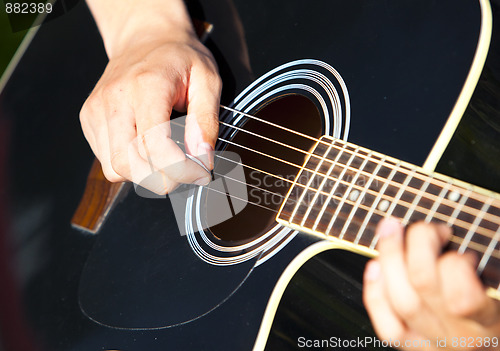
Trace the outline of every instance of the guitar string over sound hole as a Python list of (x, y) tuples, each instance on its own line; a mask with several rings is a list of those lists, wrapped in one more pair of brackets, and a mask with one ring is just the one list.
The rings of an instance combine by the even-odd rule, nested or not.
[[(245, 209), (237, 214), (232, 218), (211, 228), (211, 232), (220, 241), (247, 241), (262, 233), (275, 223), (276, 212), (279, 208), (290, 185), (299, 169), (284, 162), (280, 162), (251, 150), (256, 150), (287, 161), (293, 164), (301, 165), (304, 161), (305, 154), (291, 148), (287, 148), (254, 135), (241, 131), (236, 134), (232, 142), (243, 147), (230, 144), (225, 151), (236, 152), (241, 158), (241, 163), (253, 168), (244, 167), (248, 199)], [(321, 118), (318, 109), (310, 99), (302, 95), (296, 94), (290, 94), (278, 98), (266, 104), (256, 112), (255, 116), (317, 138), (321, 136), (322, 130)], [(308, 150), (314, 145), (312, 141), (271, 125), (248, 119), (243, 123), (242, 128), (301, 150)], [(215, 215), (216, 208), (211, 207), (209, 203), (217, 203), (224, 194), (209, 191), (207, 199), (208, 216)], [(225, 167), (222, 159), (214, 166), (217, 173), (219, 167)], [(228, 201), (243, 201), (233, 198)], [(230, 178), (227, 185), (231, 186)]]
[[(283, 248), (299, 232), (275, 222), (275, 217), (287, 191), (301, 168), (308, 151), (321, 135), (328, 135), (343, 139), (347, 139), (350, 123), (350, 101), (346, 84), (338, 72), (327, 63), (312, 59), (302, 59), (283, 64), (263, 75), (243, 91), (238, 96), (229, 106), (222, 106), (221, 125), (216, 151), (236, 155), (238, 167), (221, 164), (222, 168), (244, 177), (239, 178), (237, 197), (229, 197), (232, 179), (218, 179), (218, 190), (213, 181), (208, 188), (199, 188), (192, 191), (186, 203), (185, 220), (187, 239), (192, 249), (205, 262), (216, 265), (234, 265), (259, 256), (256, 266), (262, 264)], [(242, 186), (244, 195), (240, 196)], [(217, 217), (217, 208), (221, 211)]]

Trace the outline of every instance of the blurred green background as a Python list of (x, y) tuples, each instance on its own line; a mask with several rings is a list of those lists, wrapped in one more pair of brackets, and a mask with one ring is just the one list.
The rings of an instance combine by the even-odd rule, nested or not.
[(0, 77), (4, 72), (22, 41), (37, 18), (40, 20), (49, 21), (60, 16), (69, 11), (81, 1), (79, 0), (65, 0), (61, 1), (51, 0), (30, 0), (29, 6), (36, 4), (39, 11), (41, 4), (44, 9), (50, 6), (50, 10), (43, 14), (38, 11), (33, 13), (31, 6), (28, 12), (17, 13), (11, 10), (11, 14), (7, 14), (7, 3), (11, 4), (16, 3), (26, 5), (22, 0), (5, 0), (0, 2)]
[(27, 30), (20, 31), (15, 33), (14, 34), (12, 30), (6, 13), (3, 7), (0, 11), (0, 77), (2, 76), (7, 66), (21, 42), (27, 32)]

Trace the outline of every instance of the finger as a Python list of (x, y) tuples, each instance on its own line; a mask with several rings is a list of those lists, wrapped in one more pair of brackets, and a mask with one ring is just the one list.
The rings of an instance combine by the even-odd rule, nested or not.
[(158, 77), (143, 80), (143, 84), (149, 84), (149, 86), (134, 90), (137, 100), (134, 106), (138, 138), (137, 145), (139, 154), (149, 165), (152, 172), (160, 172), (157, 176), (150, 178), (163, 183), (154, 185), (155, 189), (163, 188), (162, 192), (170, 192), (180, 183), (194, 183), (205, 186), (210, 180), (210, 175), (201, 167), (194, 162), (186, 158), (185, 154), (170, 137), (171, 133), (171, 128), (169, 120), (172, 107), (181, 94), (175, 89), (183, 90), (182, 84), (176, 87), (176, 79), (166, 84)]
[(390, 300), (393, 309), (411, 329), (422, 331), (427, 329), (426, 311), (423, 309), (422, 302), (420, 298), (413, 288), (409, 280), (405, 259), (404, 242), (404, 228), (396, 218), (384, 218), (379, 224), (377, 228), (377, 234), (380, 238), (377, 247), (380, 254), (378, 259), (381, 265), (381, 270), (384, 277), (386, 292)]
[(220, 97), (222, 85), (221, 81), (215, 70), (207, 70), (205, 66), (193, 66), (188, 89), (187, 110), (188, 116), (186, 122), (185, 142), (187, 152), (191, 155), (196, 157), (209, 169), (213, 169), (213, 152), (218, 135), (218, 114), (220, 103)]
[(364, 274), (363, 295), (363, 301), (376, 333), (382, 340), (396, 339), (400, 340), (404, 338), (407, 330), (406, 326), (392, 308), (385, 291), (383, 277), (381, 274), (381, 268), (380, 263), (376, 260), (371, 260), (366, 265)]
[(129, 157), (136, 163), (144, 166), (132, 169), (132, 177), (135, 183), (140, 185), (158, 194), (165, 194), (172, 191), (181, 183), (194, 183), (200, 185), (204, 185), (208, 184), (210, 180), (210, 176), (203, 168), (187, 158), (183, 151), (169, 138), (165, 136), (165, 129), (160, 125), (151, 129), (142, 137), (138, 136), (131, 144), (129, 148)]
[[(106, 121), (104, 108), (101, 108), (102, 104), (102, 100), (91, 96), (85, 103), (80, 113), (80, 119), (82, 122), (82, 128), (89, 144), (100, 163), (105, 177), (111, 182), (123, 182), (125, 179), (114, 171), (111, 165), (108, 131), (108, 127)], [(99, 108), (93, 108), (92, 105), (97, 105)]]
[(173, 74), (168, 81), (161, 73), (146, 72), (138, 75), (136, 79), (136, 83), (132, 89), (132, 105), (136, 118), (137, 136), (144, 136), (148, 131), (161, 124), (166, 132), (168, 137), (170, 137), (170, 130), (169, 125), (164, 123), (169, 121), (173, 106), (176, 101), (180, 99), (184, 85), (182, 81), (177, 74)]
[(109, 140), (108, 129), (106, 122), (103, 123), (96, 127), (95, 126), (94, 132), (96, 143), (96, 151), (95, 153), (101, 164), (102, 170), (106, 178), (111, 182), (122, 182), (126, 180), (124, 177), (115, 172), (111, 164), (111, 153)]
[(127, 180), (116, 172), (115, 172), (111, 164), (111, 155), (108, 133), (108, 127), (106, 119), (107, 111), (109, 108), (107, 95), (116, 89), (109, 87), (105, 89), (98, 88), (102, 83), (102, 78), (97, 84), (92, 93), (82, 107), (80, 114), (81, 125), (85, 136), (89, 142), (92, 150), (100, 162), (104, 174), (107, 179), (112, 182), (121, 182)]
[(447, 226), (421, 222), (408, 226), (406, 234), (406, 261), (411, 284), (423, 300), (437, 313), (442, 309), (441, 295), (437, 265), (437, 261), (443, 245), (451, 234), (451, 229)]
[(97, 143), (93, 126), (92, 128), (91, 120), (90, 116), (92, 115), (92, 109), (88, 106), (88, 99), (83, 106), (80, 112), (80, 123), (84, 136), (88, 143), (93, 153), (98, 157), (97, 147)]
[(174, 190), (178, 185), (178, 183), (168, 177), (166, 173), (160, 169), (160, 170), (154, 168), (150, 162), (146, 162), (143, 157), (140, 156), (139, 148), (141, 143), (144, 143), (144, 140), (140, 141), (139, 138), (135, 138), (129, 146), (128, 156), (132, 164), (139, 165), (141, 167), (131, 167), (131, 174), (134, 183), (159, 195), (164, 195)]
[(130, 181), (134, 181), (133, 175), (135, 175), (135, 180), (145, 178), (151, 173), (149, 165), (139, 155), (137, 149), (133, 144), (137, 138), (134, 113), (131, 107), (127, 105), (123, 105), (116, 108), (108, 109), (107, 113), (108, 135), (110, 147), (110, 162), (114, 171), (121, 176)]
[(209, 183), (210, 179), (210, 174), (202, 167), (193, 161), (187, 158), (185, 154), (176, 144), (173, 140), (165, 136), (166, 132), (164, 125), (170, 122), (166, 122), (147, 131), (142, 138), (138, 137), (138, 147), (139, 153), (147, 162), (152, 172), (160, 172), (163, 176), (165, 189), (173, 190), (179, 183), (194, 183), (200, 185), (205, 185)]
[(500, 322), (500, 307), (499, 302), (488, 297), (484, 288), (476, 273), (475, 267), (477, 263), (476, 257), (467, 256), (468, 254), (463, 255), (453, 252), (448, 252), (442, 256), (438, 264), (440, 277), (442, 280), (442, 286), (444, 301), (448, 311), (453, 315), (463, 317), (474, 320), (485, 326), (496, 324)]

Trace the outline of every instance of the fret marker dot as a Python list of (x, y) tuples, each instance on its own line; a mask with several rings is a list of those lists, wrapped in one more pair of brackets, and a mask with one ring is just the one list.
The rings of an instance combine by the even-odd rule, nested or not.
[(388, 200), (383, 200), (379, 203), (378, 208), (380, 211), (384, 211), (384, 212), (388, 209), (390, 204)]
[(449, 200), (455, 202), (459, 200), (460, 198), (460, 193), (456, 191), (453, 191), (449, 192), (448, 196), (447, 196)]
[(350, 193), (349, 198), (351, 201), (355, 201), (358, 199), (360, 192), (358, 190), (354, 190)]

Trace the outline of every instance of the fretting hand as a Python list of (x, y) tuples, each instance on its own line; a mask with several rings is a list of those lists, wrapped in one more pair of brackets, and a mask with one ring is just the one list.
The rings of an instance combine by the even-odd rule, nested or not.
[(475, 272), (476, 258), (468, 254), (461, 255), (453, 252), (440, 253), (451, 234), (451, 229), (444, 225), (417, 223), (409, 226), (404, 237), (404, 227), (393, 217), (381, 221), (377, 228), (377, 233), (380, 237), (378, 244), (379, 257), (369, 262), (365, 270), (364, 285), (364, 302), (377, 334), (383, 340), (399, 341), (401, 349), (410, 350), (463, 350), (472, 345), (481, 350), (500, 350), (500, 302), (489, 297)]

